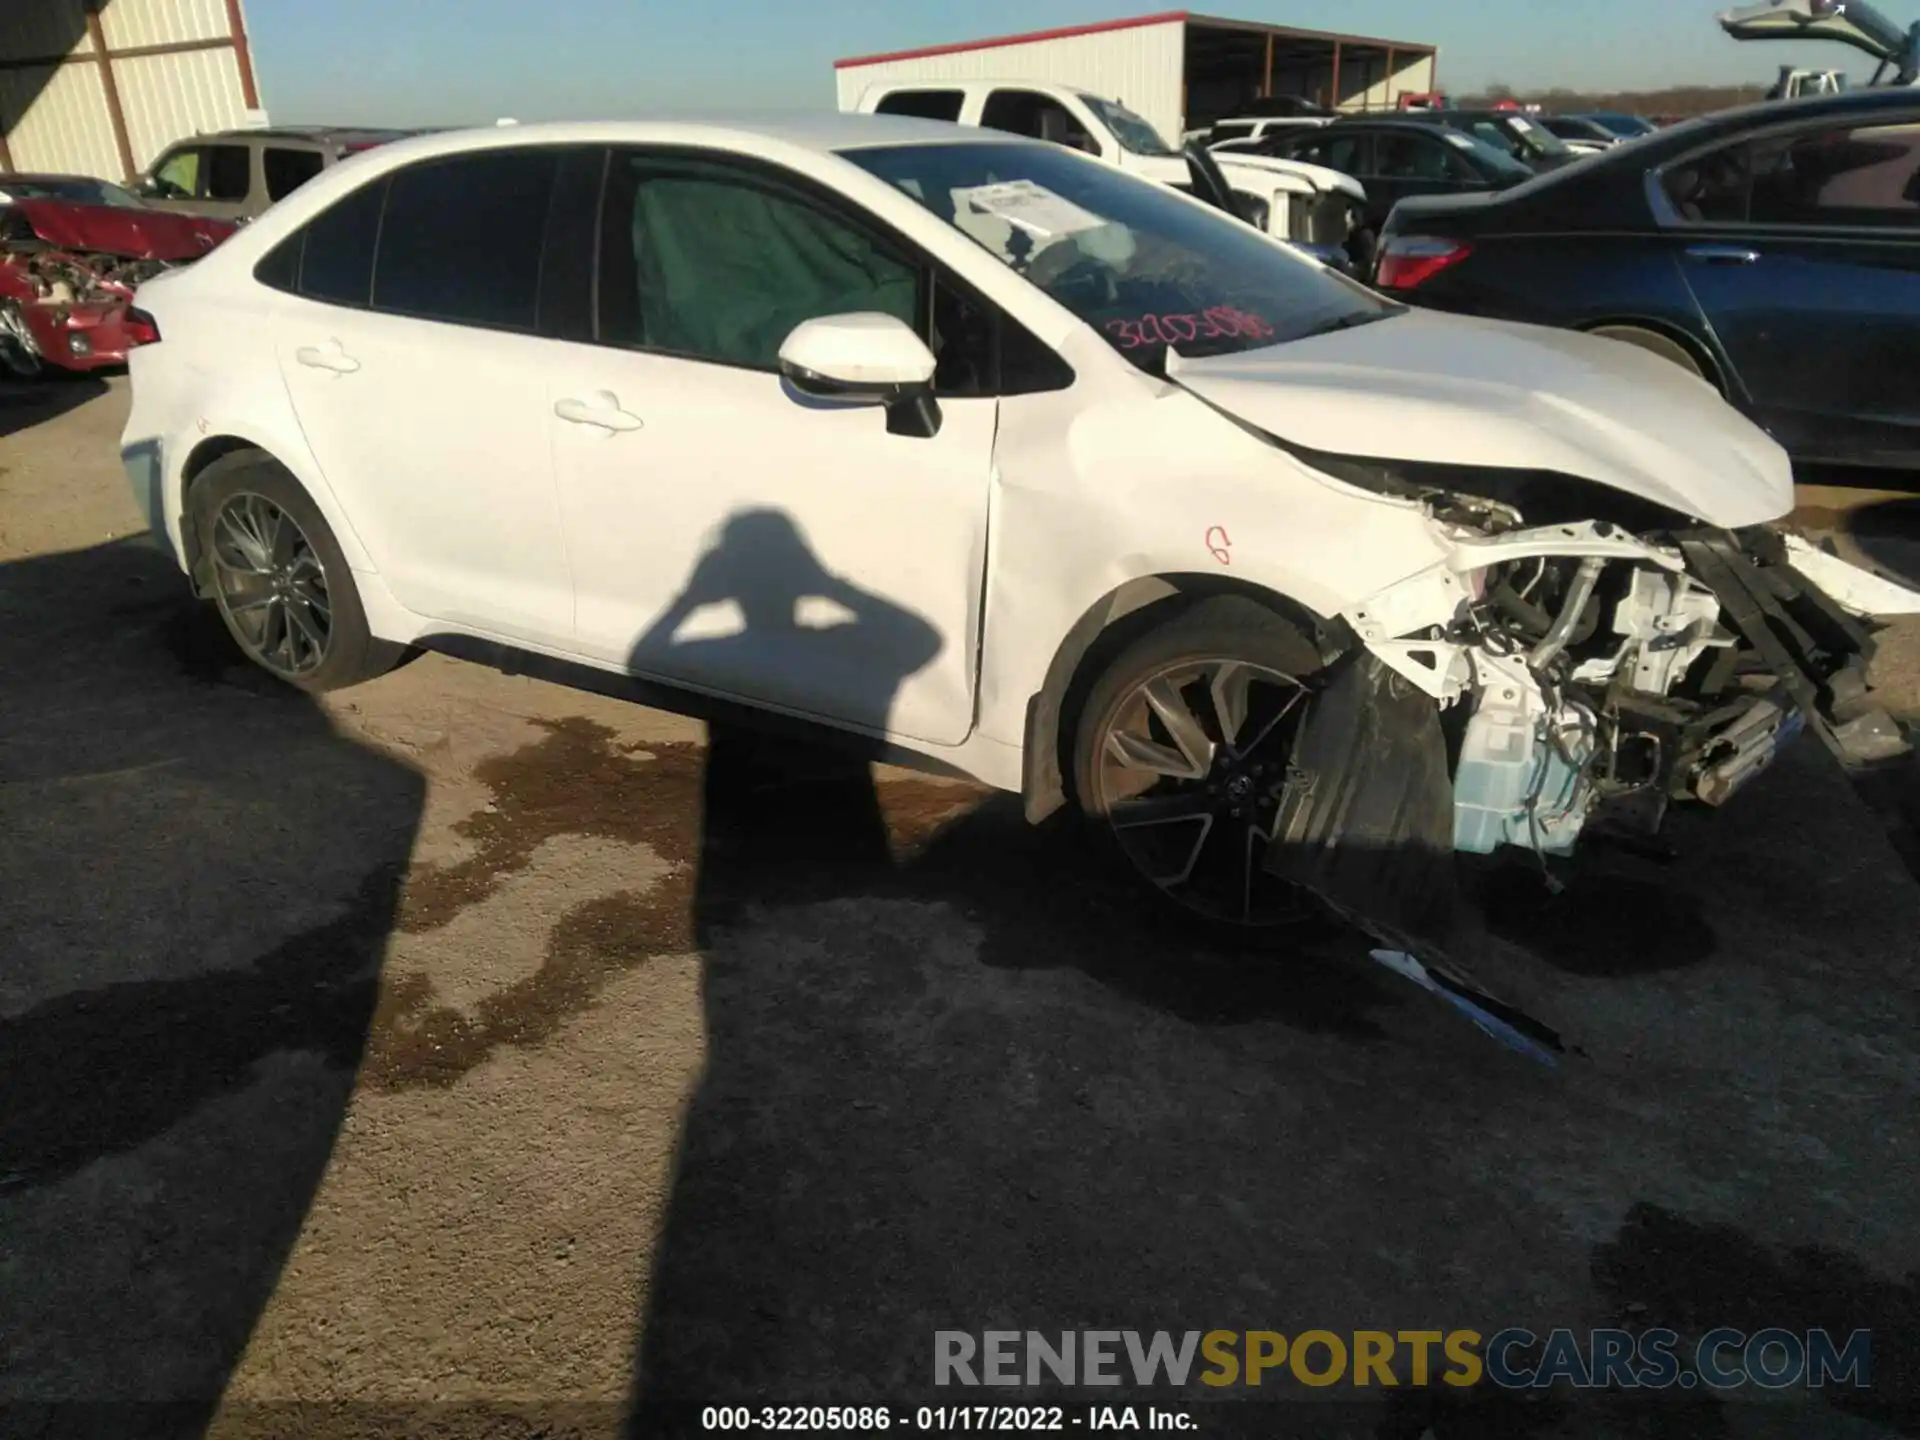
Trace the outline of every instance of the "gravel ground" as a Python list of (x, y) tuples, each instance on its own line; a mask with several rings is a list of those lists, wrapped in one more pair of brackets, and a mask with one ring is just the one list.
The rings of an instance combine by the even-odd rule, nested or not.
[[(689, 720), (432, 657), (320, 704), (255, 678), (163, 560), (130, 540), (140, 522), (116, 466), (125, 379), (0, 392), (0, 1434), (665, 1434), (685, 1419), (654, 1404), (757, 1399), (848, 1404), (928, 1394), (936, 1329), (1410, 1329), (1631, 1325), (1873, 1328), (1875, 1390), (1786, 1399), (1509, 1397), (1412, 1390), (1231, 1405), (1169, 1393), (1215, 1435), (1735, 1437), (1920, 1435), (1920, 1067), (1913, 974), (1920, 920), (1910, 775), (1859, 793), (1807, 742), (1718, 817), (1681, 816), (1670, 865), (1604, 850), (1558, 899), (1521, 872), (1487, 880), (1488, 972), (1585, 1052), (1555, 1072), (1508, 1054), (1431, 999), (1357, 961), (1364, 947), (1337, 933), (1234, 956), (1155, 923), (1090, 866), (1070, 831), (1027, 828), (1004, 796), (717, 735)], [(1804, 513), (1853, 552), (1920, 580), (1920, 501), (1814, 476)], [(1880, 678), (1904, 718), (1920, 717), (1920, 626), (1890, 635)], [(176, 1402), (178, 1409), (61, 1410), (104, 1401)]]

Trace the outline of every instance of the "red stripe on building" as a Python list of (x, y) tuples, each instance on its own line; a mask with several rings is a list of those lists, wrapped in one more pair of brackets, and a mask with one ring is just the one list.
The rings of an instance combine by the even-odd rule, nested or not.
[(1040, 31), (835, 60), (834, 65), (838, 69), (1055, 40), (1188, 21), (1191, 12), (1180, 10), (1143, 16)]

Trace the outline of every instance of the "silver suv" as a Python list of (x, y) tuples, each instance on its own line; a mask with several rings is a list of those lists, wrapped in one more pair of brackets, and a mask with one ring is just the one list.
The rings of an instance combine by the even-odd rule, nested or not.
[(275, 127), (212, 133), (179, 142), (165, 150), (133, 186), (136, 193), (158, 208), (232, 220), (249, 220), (327, 167), (352, 154), (416, 132), (332, 127)]

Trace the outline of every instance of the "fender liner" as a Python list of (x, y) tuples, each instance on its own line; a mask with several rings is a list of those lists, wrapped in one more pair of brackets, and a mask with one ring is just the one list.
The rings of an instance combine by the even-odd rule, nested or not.
[(1270, 873), (1300, 885), (1376, 935), (1412, 946), (1415, 937), (1444, 949), (1455, 929), (1460, 907), (1452, 841), (1454, 803), (1447, 744), (1435, 701), (1369, 653), (1344, 663), (1315, 695), (1297, 742), (1265, 866)]

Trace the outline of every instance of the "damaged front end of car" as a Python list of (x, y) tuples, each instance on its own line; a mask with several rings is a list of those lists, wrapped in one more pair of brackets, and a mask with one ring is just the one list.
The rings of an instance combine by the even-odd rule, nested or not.
[(1869, 766), (1909, 753), (1896, 723), (1873, 705), (1867, 671), (1875, 650), (1873, 614), (1920, 612), (1920, 595), (1840, 560), (1775, 524), (1720, 530), (1630, 496), (1555, 475), (1459, 471), (1456, 467), (1378, 464), (1315, 455), (1309, 463), (1345, 482), (1422, 503), (1448, 550), (1443, 562), (1363, 600), (1341, 616), (1382, 671), (1419, 691), (1438, 710), (1449, 752), (1451, 851), (1486, 855), (1510, 846), (1545, 857), (1570, 855), (1589, 825), (1651, 835), (1674, 803), (1724, 806), (1806, 728), (1846, 767)]
[(1551, 889), (1561, 887), (1553, 862), (1573, 854), (1584, 833), (1603, 827), (1631, 845), (1648, 841), (1676, 803), (1723, 807), (1807, 729), (1849, 770), (1909, 755), (1897, 724), (1871, 702), (1874, 614), (1920, 613), (1920, 594), (1841, 560), (1778, 524), (1719, 530), (1636, 498), (1563, 476), (1357, 461), (1319, 454), (1296, 457), (1348, 484), (1420, 503), (1447, 550), (1443, 561), (1345, 610), (1354, 649), (1316, 697), (1291, 764), (1265, 868), (1316, 895), (1382, 945), (1373, 958), (1442, 995), (1511, 1047), (1543, 1057), (1560, 1046), (1554, 1033), (1493, 998), (1457, 961), (1465, 931), (1456, 888), (1456, 856), (1531, 851)]
[(33, 378), (49, 365), (65, 369), (86, 370), (123, 362), (128, 347), (123, 324), (137, 286), (182, 261), (67, 248), (49, 242), (17, 211), (0, 210), (0, 368), (21, 378)]

